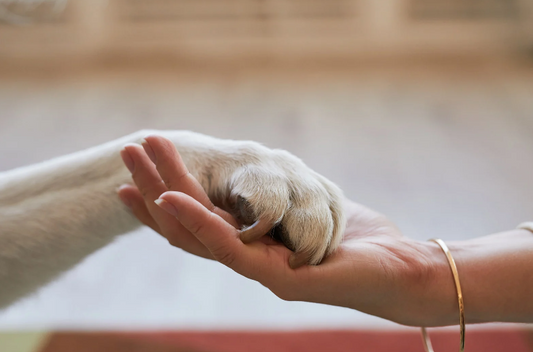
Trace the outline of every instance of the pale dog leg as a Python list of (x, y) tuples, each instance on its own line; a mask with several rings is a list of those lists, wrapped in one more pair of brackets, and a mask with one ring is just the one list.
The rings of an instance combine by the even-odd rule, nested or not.
[[(126, 143), (139, 143), (149, 132), (143, 131), (100, 146), (38, 164), (9, 171), (0, 174), (0, 307), (4, 307), (50, 281), (59, 274), (77, 264), (88, 255), (111, 242), (116, 236), (130, 231), (141, 225), (117, 197), (116, 188), (122, 184), (131, 182), (131, 175), (123, 165), (119, 152)], [(182, 153), (186, 158), (191, 144), (180, 147)], [(192, 133), (182, 132), (184, 137)], [(179, 132), (172, 132), (178, 136)]]
[[(282, 223), (288, 231), (288, 239), (296, 250), (310, 253), (310, 263), (315, 264), (339, 245), (344, 227), (344, 218), (342, 212), (342, 193), (335, 185), (306, 167), (300, 160), (286, 152), (271, 150), (253, 142), (222, 140), (186, 131), (141, 131), (120, 139), (83, 151), (38, 164), (0, 173), (0, 308), (8, 305), (52, 280), (62, 272), (77, 264), (88, 255), (109, 243), (118, 235), (131, 231), (140, 225), (116, 195), (117, 186), (131, 181), (131, 176), (123, 164), (119, 154), (126, 143), (139, 143), (149, 134), (163, 135), (174, 142), (191, 173), (198, 179), (211, 198), (226, 200), (242, 196), (250, 202), (257, 216), (275, 221), (283, 217)], [(290, 199), (289, 194), (297, 195), (297, 199)]]

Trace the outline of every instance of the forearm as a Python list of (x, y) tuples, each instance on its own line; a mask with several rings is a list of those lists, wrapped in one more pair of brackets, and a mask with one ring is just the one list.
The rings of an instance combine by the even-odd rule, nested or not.
[[(526, 230), (515, 230), (465, 241), (447, 243), (456, 262), (461, 282), (464, 300), (466, 323), (499, 322), (533, 322), (533, 253), (533, 234)], [(441, 249), (435, 244), (428, 242), (428, 249), (432, 254), (435, 275), (427, 291), (426, 298), (435, 311), (428, 318), (428, 325), (444, 325), (459, 324), (459, 313), (456, 292), (451, 271), (445, 256)]]

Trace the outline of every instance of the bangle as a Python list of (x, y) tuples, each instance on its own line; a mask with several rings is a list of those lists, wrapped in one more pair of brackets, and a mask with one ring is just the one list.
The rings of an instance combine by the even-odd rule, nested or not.
[[(458, 302), (460, 317), (460, 352), (464, 352), (465, 340), (465, 322), (464, 305), (462, 292), (459, 277), (458, 271), (454, 260), (452, 256), (450, 251), (445, 243), (440, 239), (432, 239), (428, 241), (436, 242), (441, 248), (446, 256), (454, 279), (455, 286), (457, 293)], [(426, 352), (434, 352), (429, 336), (425, 328), (426, 327), (422, 327), (422, 336), (425, 349)]]
[(516, 228), (519, 229), (528, 230), (532, 232), (533, 232), (533, 222), (525, 222), (521, 224)]

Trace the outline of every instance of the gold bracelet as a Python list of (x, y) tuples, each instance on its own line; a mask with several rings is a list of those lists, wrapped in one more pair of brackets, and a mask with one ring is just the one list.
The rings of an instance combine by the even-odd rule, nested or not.
[(525, 222), (521, 224), (517, 227), (519, 229), (528, 230), (532, 232), (533, 232), (533, 222)]
[[(460, 352), (464, 352), (465, 340), (465, 327), (464, 306), (463, 297), (459, 277), (458, 271), (454, 260), (452, 256), (450, 251), (445, 243), (440, 239), (432, 239), (428, 241), (432, 241), (438, 244), (446, 255), (454, 280), (455, 285), (457, 293), (459, 309), (460, 317)], [(425, 349), (426, 352), (434, 352), (429, 336), (426, 331), (425, 327), (422, 327), (422, 336)]]

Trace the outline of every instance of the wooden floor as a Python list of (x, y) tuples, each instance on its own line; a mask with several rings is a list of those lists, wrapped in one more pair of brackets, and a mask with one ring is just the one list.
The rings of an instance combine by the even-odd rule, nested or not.
[[(395, 221), (407, 236), (422, 239), (440, 237), (446, 240), (459, 240), (513, 228), (520, 222), (533, 219), (533, 69), (495, 66), (456, 66), (403, 67), (372, 67), (316, 69), (283, 68), (236, 69), (110, 70), (64, 73), (50, 72), (37, 75), (4, 75), (0, 83), (0, 170), (5, 170), (82, 149), (143, 128), (170, 129), (189, 129), (225, 138), (257, 140), (271, 147), (284, 148), (303, 158), (306, 163), (339, 184), (350, 198), (379, 210)], [(74, 270), (36, 295), (0, 314), (0, 328), (99, 328), (116, 327), (169, 328), (192, 327), (212, 328), (393, 326), (378, 319), (344, 309), (300, 303), (282, 302), (258, 284), (251, 282), (216, 264), (190, 256), (170, 247), (147, 229), (125, 237), (91, 257)]]

